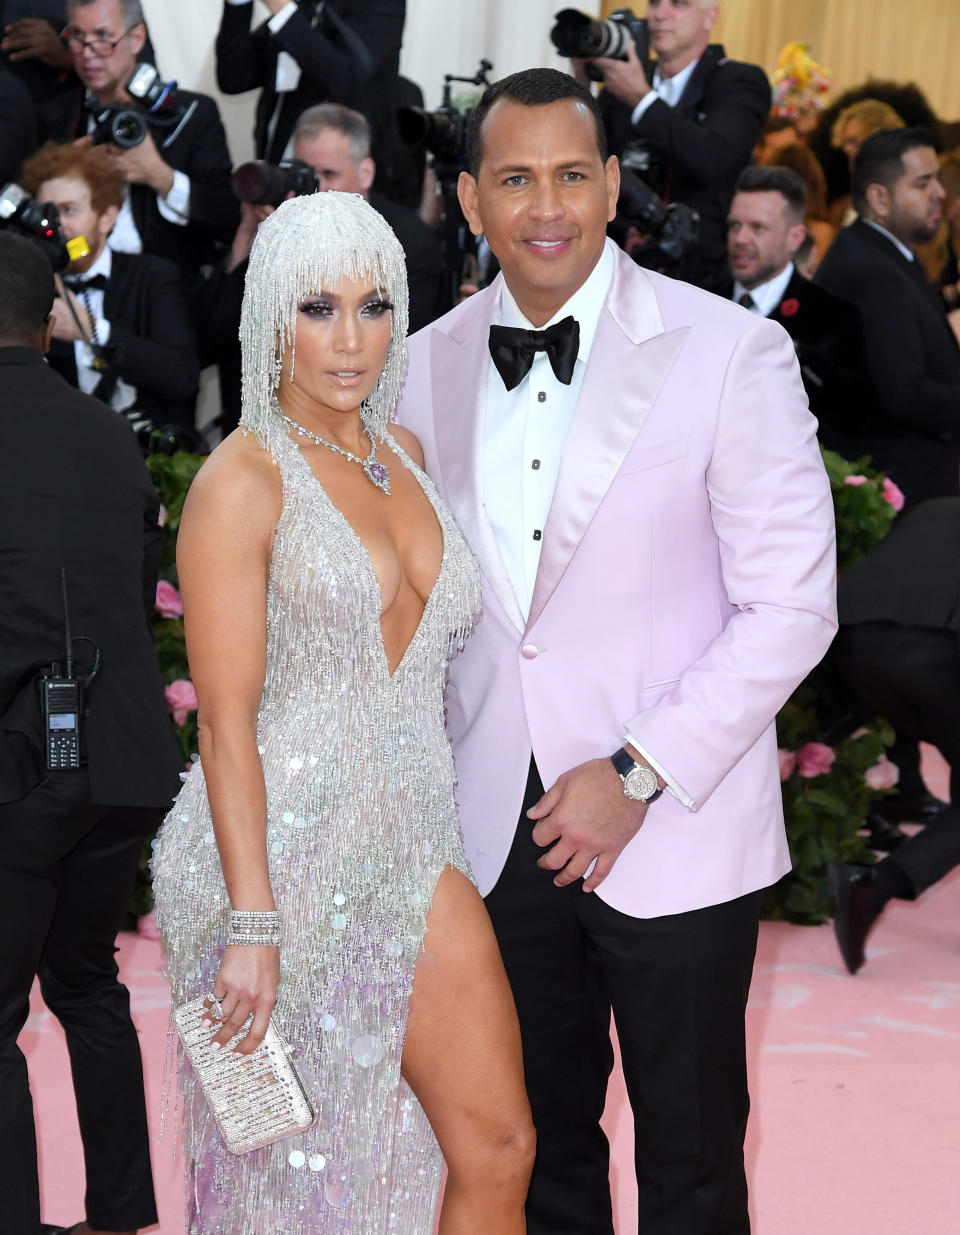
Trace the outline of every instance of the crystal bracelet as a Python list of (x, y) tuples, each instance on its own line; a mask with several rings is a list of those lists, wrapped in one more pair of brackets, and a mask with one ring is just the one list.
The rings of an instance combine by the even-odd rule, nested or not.
[(254, 945), (279, 947), (281, 943), (281, 924), (279, 911), (251, 911), (230, 909), (227, 945)]

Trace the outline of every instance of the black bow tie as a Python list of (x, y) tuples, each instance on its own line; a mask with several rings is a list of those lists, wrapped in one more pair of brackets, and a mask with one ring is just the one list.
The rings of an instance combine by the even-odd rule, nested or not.
[(95, 275), (88, 279), (79, 278), (67, 280), (67, 285), (75, 294), (82, 294), (83, 292), (95, 290), (105, 290), (108, 286), (108, 280), (106, 276), (102, 275)]
[(569, 386), (571, 382), (578, 353), (580, 332), (579, 323), (572, 315), (544, 330), (526, 330), (495, 325), (490, 327), (489, 346), (492, 359), (508, 390), (515, 389), (529, 372), (537, 351), (545, 351), (558, 381)]

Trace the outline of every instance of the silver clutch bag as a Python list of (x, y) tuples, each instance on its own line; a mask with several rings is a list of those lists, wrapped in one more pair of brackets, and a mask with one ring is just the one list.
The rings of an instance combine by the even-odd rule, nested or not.
[(221, 1050), (211, 1051), (209, 1044), (216, 1030), (201, 1023), (210, 1013), (219, 1014), (219, 1003), (208, 994), (175, 1008), (174, 1020), (186, 1053), (228, 1150), (236, 1154), (243, 1154), (309, 1129), (316, 1120), (316, 1111), (291, 1059), (291, 1052), (271, 1017), (266, 1034), (260, 1046), (249, 1055), (238, 1054), (231, 1048), (241, 1036), (242, 1030)]

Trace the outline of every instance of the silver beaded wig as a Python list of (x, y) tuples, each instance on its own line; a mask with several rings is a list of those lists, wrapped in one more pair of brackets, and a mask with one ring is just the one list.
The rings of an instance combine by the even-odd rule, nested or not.
[(277, 415), (273, 396), (279, 351), (283, 351), (283, 341), (290, 345), (290, 377), (294, 375), (297, 307), (306, 296), (335, 291), (339, 281), (371, 275), (393, 304), (391, 340), (384, 370), (360, 412), (365, 425), (377, 436), (382, 436), (398, 400), (405, 376), (407, 359), (408, 290), (405, 260), (401, 245), (383, 217), (359, 195), (328, 191), (287, 200), (259, 226), (252, 249), (245, 282), (240, 329), (242, 353), (242, 407), (240, 424), (263, 440), (267, 428)]

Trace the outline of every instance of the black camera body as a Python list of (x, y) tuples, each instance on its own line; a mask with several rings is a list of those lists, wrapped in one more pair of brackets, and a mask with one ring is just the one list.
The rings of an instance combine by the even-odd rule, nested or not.
[[(549, 36), (560, 55), (573, 59), (588, 59), (596, 57), (626, 60), (628, 46), (632, 41), (642, 64), (646, 64), (649, 57), (649, 37), (647, 19), (637, 17), (630, 8), (622, 8), (613, 11), (607, 19), (594, 18), (575, 9), (565, 9), (555, 13), (555, 24)], [(592, 65), (586, 65), (586, 73), (593, 81), (603, 81), (602, 73)]]
[(696, 256), (700, 230), (700, 218), (695, 210), (682, 203), (665, 203), (636, 172), (626, 165), (622, 165), (617, 219), (623, 234), (632, 227), (643, 235), (644, 241), (628, 249), (631, 257), (641, 266), (675, 277), (683, 277), (688, 263)]
[(163, 133), (176, 127), (186, 114), (178, 102), (176, 82), (163, 82), (153, 64), (142, 63), (137, 66), (126, 85), (126, 91), (134, 101), (134, 105), (111, 104), (100, 107), (93, 114), (92, 144), (111, 144), (123, 149), (130, 149), (143, 142), (152, 127)]
[(62, 232), (58, 208), (52, 203), (40, 204), (18, 184), (11, 182), (0, 189), (0, 228), (8, 228), (21, 235), (37, 241), (55, 272), (62, 271), (72, 261), (87, 255), (90, 251), (87, 242), (81, 237), (68, 242)]
[(469, 112), (461, 112), (451, 105), (447, 105), (430, 112), (417, 107), (406, 107), (398, 110), (396, 118), (399, 132), (404, 142), (411, 146), (422, 146), (433, 155), (435, 164), (457, 165), (458, 170), (466, 165), (466, 135)]
[(237, 167), (233, 173), (232, 180), (233, 191), (240, 200), (250, 204), (279, 206), (291, 193), (295, 196), (309, 195), (319, 191), (319, 183), (312, 167), (301, 159), (288, 159), (275, 165), (259, 160), (248, 162)]

